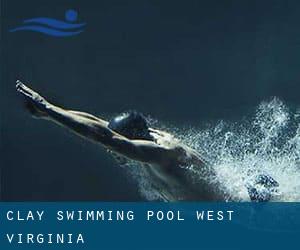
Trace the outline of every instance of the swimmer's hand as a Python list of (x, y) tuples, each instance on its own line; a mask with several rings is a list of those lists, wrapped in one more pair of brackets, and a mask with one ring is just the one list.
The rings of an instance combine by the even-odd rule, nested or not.
[(19, 80), (17, 80), (16, 83), (16, 89), (25, 99), (25, 103), (26, 107), (31, 114), (36, 118), (46, 117), (47, 115), (45, 111), (47, 107), (49, 104), (44, 98), (34, 91), (28, 87)]

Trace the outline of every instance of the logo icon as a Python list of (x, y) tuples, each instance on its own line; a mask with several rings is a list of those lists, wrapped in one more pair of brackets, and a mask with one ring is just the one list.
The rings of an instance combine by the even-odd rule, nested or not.
[(65, 20), (59, 20), (51, 18), (44, 17), (40, 17), (31, 19), (27, 19), (23, 21), (23, 25), (9, 30), (10, 32), (25, 31), (30, 31), (42, 33), (50, 36), (59, 37), (65, 37), (77, 35), (82, 32), (85, 25), (85, 23), (74, 23), (77, 21), (78, 13), (74, 10), (70, 9), (65, 12)]

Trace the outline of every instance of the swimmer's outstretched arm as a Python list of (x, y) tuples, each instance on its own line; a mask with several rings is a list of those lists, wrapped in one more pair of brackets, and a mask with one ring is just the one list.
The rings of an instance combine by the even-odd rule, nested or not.
[(116, 133), (108, 128), (108, 122), (90, 114), (82, 112), (63, 109), (50, 103), (44, 98), (19, 81), (17, 81), (16, 90), (25, 97), (26, 101), (30, 104), (32, 109), (37, 113), (37, 117), (53, 121), (68, 128), (83, 137), (91, 140), (100, 143), (111, 150), (121, 154), (131, 159), (149, 163), (154, 163), (161, 164), (168, 159), (172, 154), (172, 149), (162, 147), (151, 141), (139, 140), (130, 140), (123, 136)]

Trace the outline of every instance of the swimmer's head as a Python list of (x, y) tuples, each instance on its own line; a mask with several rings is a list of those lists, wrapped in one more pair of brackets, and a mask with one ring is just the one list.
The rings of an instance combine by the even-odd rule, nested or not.
[(147, 120), (144, 115), (135, 111), (130, 111), (128, 112), (124, 112), (110, 120), (108, 127), (112, 130), (130, 139), (132, 139), (153, 140), (153, 138), (150, 134), (149, 129), (149, 125)]

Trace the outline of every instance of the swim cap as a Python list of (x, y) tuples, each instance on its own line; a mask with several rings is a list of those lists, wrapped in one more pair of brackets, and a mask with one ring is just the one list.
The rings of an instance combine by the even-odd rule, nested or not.
[(149, 128), (147, 119), (146, 119), (144, 115), (138, 112), (134, 111), (128, 111), (130, 112), (126, 112), (122, 113), (110, 120), (108, 127), (112, 130), (130, 139), (134, 139), (153, 140), (153, 139), (149, 132), (148, 128)]

